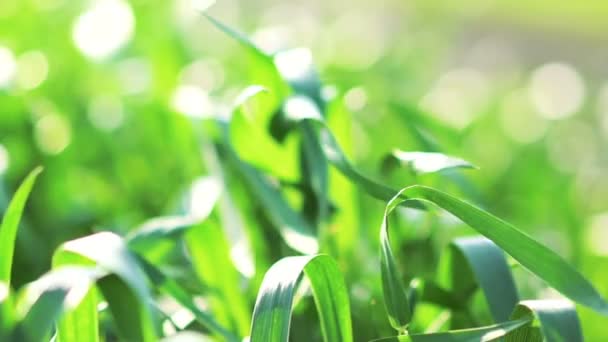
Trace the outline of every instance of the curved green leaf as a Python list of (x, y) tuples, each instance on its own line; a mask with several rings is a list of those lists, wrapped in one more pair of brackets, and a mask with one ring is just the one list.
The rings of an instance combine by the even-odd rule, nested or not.
[(30, 172), (30, 173), (19, 187), (9, 205), (3, 217), (0, 229), (0, 281), (4, 282), (10, 286), (11, 280), (11, 274), (15, 244), (19, 223), (28, 197), (31, 191), (37, 177), (42, 172), (42, 168), (39, 167)]
[(514, 319), (526, 316), (535, 316), (535, 321), (528, 324), (523, 328), (508, 336), (506, 342), (582, 342), (583, 340), (579, 319), (574, 306), (566, 300), (527, 300), (519, 303), (513, 312), (512, 317)]
[(374, 342), (485, 342), (494, 341), (509, 335), (518, 329), (531, 321), (530, 317), (514, 320), (483, 327), (428, 334), (417, 334), (396, 336), (374, 340)]
[(331, 342), (335, 341), (348, 342), (353, 341), (351, 322), (350, 309), (347, 291), (341, 275), (333, 259), (326, 255), (288, 257), (280, 260), (271, 267), (266, 274), (259, 292), (254, 310), (251, 337), (251, 342), (279, 342), (288, 341), (294, 295), (304, 273), (310, 282), (314, 298), (321, 323), (321, 327), (325, 342)]
[(405, 291), (405, 287), (403, 283), (403, 277), (396, 263), (395, 257), (390, 244), (389, 233), (389, 216), (394, 207), (390, 207), (392, 200), (386, 208), (380, 230), (380, 260), (382, 283), (384, 302), (390, 323), (392, 327), (401, 332), (405, 332), (412, 318), (412, 315), (410, 301)]
[(491, 241), (483, 237), (466, 237), (457, 239), (451, 243), (448, 252), (445, 256), (448, 272), (444, 275), (445, 281), (451, 283), (447, 286), (462, 300), (466, 300), (472, 294), (471, 290), (479, 287), (483, 292), (495, 323), (507, 321), (519, 299), (513, 277), (509, 266), (502, 250)]
[(425, 201), (436, 205), (449, 212), (480, 233), (491, 240), (502, 249), (530, 271), (538, 276), (565, 296), (604, 315), (608, 315), (608, 303), (584, 277), (561, 257), (550, 249), (508, 223), (470, 204), (450, 195), (429, 187), (415, 185), (403, 189), (387, 204), (387, 212), (403, 202), (413, 200)]
[(241, 288), (239, 274), (230, 256), (230, 249), (226, 238), (217, 218), (213, 217), (200, 224), (195, 226), (186, 233), (184, 238), (196, 276), (200, 279), (201, 283), (210, 289), (209, 298), (211, 309), (216, 320), (241, 336), (245, 335), (249, 329), (251, 309), (250, 305)]

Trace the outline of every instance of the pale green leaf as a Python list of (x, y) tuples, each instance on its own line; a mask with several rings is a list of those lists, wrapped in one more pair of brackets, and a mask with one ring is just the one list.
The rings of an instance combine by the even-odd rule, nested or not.
[(294, 296), (304, 274), (308, 277), (321, 323), (321, 329), (325, 341), (330, 342), (336, 341), (349, 342), (353, 341), (349, 301), (346, 288), (336, 264), (329, 256), (323, 255), (310, 256), (287, 257), (280, 260), (271, 267), (266, 274), (258, 295), (254, 311), (251, 332), (251, 342), (288, 342)]

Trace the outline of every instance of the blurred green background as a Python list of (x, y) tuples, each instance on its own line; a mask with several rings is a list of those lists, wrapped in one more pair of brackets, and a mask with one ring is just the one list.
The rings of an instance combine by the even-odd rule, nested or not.
[[(416, 150), (420, 148), (408, 135), (403, 116), (388, 103), (399, 102), (418, 107), (442, 126), (433, 133), (442, 151), (473, 162), (480, 170), (465, 173), (475, 189), (468, 192), (467, 197), (543, 241), (578, 267), (604, 294), (608, 294), (608, 191), (606, 151), (608, 134), (608, 5), (602, 2), (502, 1), (335, 1), (219, 0), (208, 12), (251, 36), (253, 40), (269, 52), (298, 47), (309, 47), (322, 80), (344, 95), (344, 104), (352, 116), (352, 158), (366, 173), (380, 177), (379, 162), (390, 149)], [(206, 173), (192, 119), (213, 116), (249, 83), (242, 48), (207, 22), (196, 9), (209, 6), (206, 0), (109, 0), (87, 1), (47, 0), (1, 0), (0, 5), (0, 208), (4, 208), (20, 179), (38, 164), (46, 169), (31, 198), (18, 240), (15, 280), (18, 285), (34, 279), (48, 269), (52, 250), (61, 242), (105, 228), (124, 233), (147, 219), (167, 212), (196, 177)], [(360, 229), (375, 237), (382, 212), (382, 203), (361, 195)], [(600, 316), (580, 308), (585, 336), (593, 342), (606, 335)], [(364, 286), (355, 281), (350, 291), (365, 298)], [(376, 255), (373, 247), (360, 253)], [(403, 186), (398, 179), (385, 180)]]

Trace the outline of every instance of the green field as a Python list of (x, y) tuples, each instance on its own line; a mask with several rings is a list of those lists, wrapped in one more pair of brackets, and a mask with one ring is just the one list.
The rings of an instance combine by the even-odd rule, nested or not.
[(0, 9), (0, 341), (233, 341), (605, 341), (608, 335), (608, 183), (608, 132), (607, 5), (592, 3), (449, 1), (231, 1), (55, 0), (1, 0)]

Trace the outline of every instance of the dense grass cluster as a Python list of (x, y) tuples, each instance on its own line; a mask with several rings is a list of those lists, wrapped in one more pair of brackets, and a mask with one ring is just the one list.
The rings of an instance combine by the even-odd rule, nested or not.
[[(396, 150), (386, 156), (381, 168), (386, 178), (395, 172), (407, 172), (412, 181), (400, 190), (370, 178), (353, 166), (344, 152), (350, 150), (349, 119), (344, 110), (341, 96), (322, 85), (307, 52), (301, 49), (268, 55), (239, 33), (209, 17), (216, 26), (241, 44), (256, 84), (245, 88), (225, 113), (193, 121), (208, 174), (194, 182), (173, 214), (151, 219), (124, 236), (106, 230), (65, 242), (53, 252), (52, 269), (36, 280), (16, 289), (11, 282), (16, 236), (24, 207), (41, 169), (33, 170), (14, 194), (0, 227), (0, 341), (167, 341), (243, 341), (354, 341), (489, 341), (503, 338), (509, 341), (582, 341), (583, 337), (574, 302), (608, 317), (608, 303), (578, 271), (555, 252), (518, 229), (469, 202), (417, 181), (422, 174), (433, 174), (467, 192), (472, 186), (460, 173), (475, 166), (439, 151), (426, 131), (429, 121), (412, 108), (394, 103), (395, 111), (406, 118), (410, 132), (426, 150), (414, 152)], [(367, 229), (379, 237), (375, 255), (358, 254), (364, 234), (357, 230), (360, 214), (354, 203), (356, 189), (386, 204), (383, 218)], [(522, 299), (511, 273), (519, 268), (524, 268), (561, 294), (560, 299)], [(428, 256), (434, 245), (428, 241), (441, 238), (440, 230), (454, 217), (476, 231), (477, 235), (449, 239), (438, 260)], [(407, 244), (407, 237), (427, 227), (432, 232), (417, 245)], [(373, 299), (380, 292), (385, 305), (376, 305)]]

